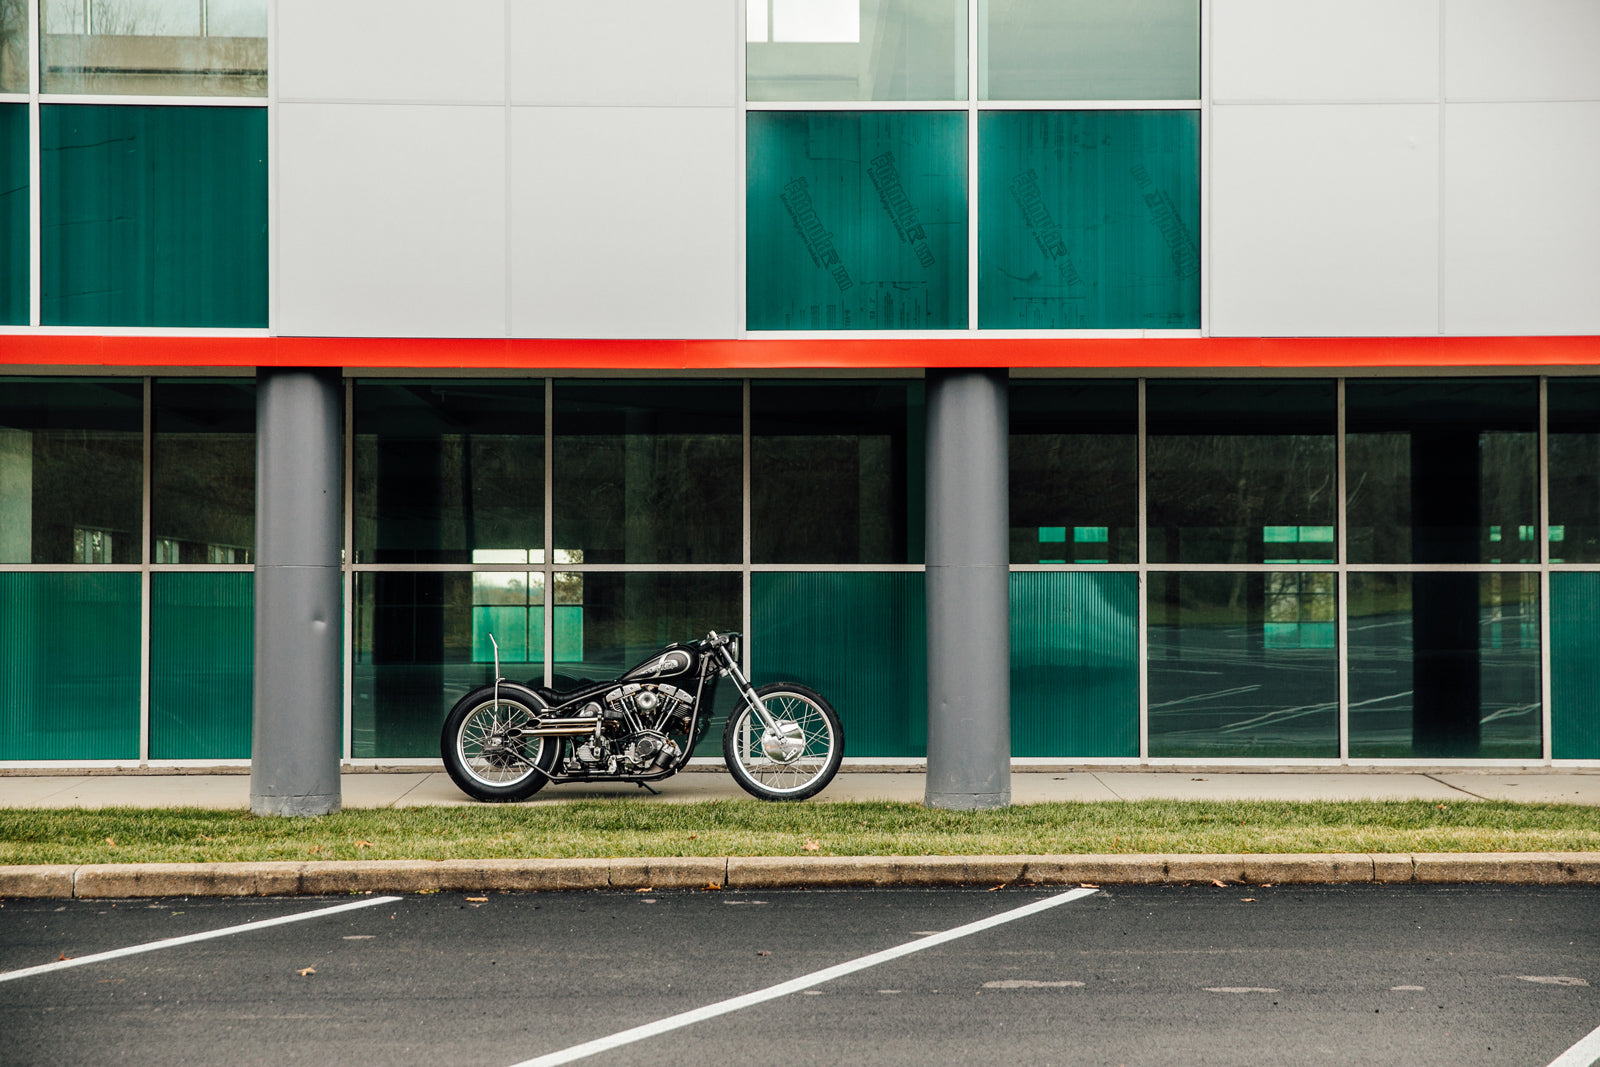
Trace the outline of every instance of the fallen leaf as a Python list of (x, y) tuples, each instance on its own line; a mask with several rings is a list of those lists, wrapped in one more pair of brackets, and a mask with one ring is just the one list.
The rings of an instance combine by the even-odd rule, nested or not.
[(62, 952), (58, 957), (58, 961), (65, 961), (70, 959), (73, 957), (69, 957)]
[(314, 854), (322, 851), (322, 845), (312, 845), (307, 848), (307, 852)]
[(1261, 888), (1268, 888), (1272, 887), (1273, 883), (1262, 883)]
[(723, 888), (720, 884), (713, 882), (709, 882), (703, 889), (707, 891), (719, 891)]
[(995, 885), (986, 891), (992, 892), (1001, 890), (1007, 887), (1005, 883)]
[(806, 851), (817, 851), (820, 847), (820, 843), (815, 839), (807, 838), (804, 843), (803, 848)]
[(356, 848), (367, 848), (374, 847), (372, 842), (364, 840), (359, 840), (354, 843)]
[(298, 969), (296, 973), (302, 977), (311, 975), (316, 973), (315, 967), (305, 967), (307, 968)]
[(1241, 902), (1256, 902), (1256, 898), (1241, 898)]
[(109, 846), (113, 848), (119, 847), (113, 838), (109, 836), (105, 838), (105, 843)]
[(1212, 882), (1213, 886), (1225, 888), (1226, 887), (1226, 883), (1220, 880), (1213, 880)]
[(466, 902), (483, 903), (488, 902), (488, 899), (485, 895), (481, 897), (465, 897)]
[(690, 838), (688, 839), (697, 839), (699, 835), (697, 834), (691, 834), (687, 836)]
[(653, 891), (653, 887), (642, 887), (635, 890), (636, 893), (647, 893)]
[(757, 955), (761, 957), (767, 957), (771, 955), (771, 952), (767, 950), (758, 950)]
[(1092, 889), (1096, 889), (1100, 888), (1100, 885), (1095, 883), (1081, 882), (1079, 885), (1080, 888)]

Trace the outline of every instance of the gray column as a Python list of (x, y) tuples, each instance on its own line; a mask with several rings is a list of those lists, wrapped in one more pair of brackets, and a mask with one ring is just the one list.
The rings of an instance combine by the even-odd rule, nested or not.
[(929, 807), (969, 810), (1003, 807), (1010, 804), (1009, 652), (1008, 377), (1005, 370), (930, 370), (927, 375), (926, 496), (927, 573), (926, 583), (928, 690), (928, 769), (925, 800)]
[(339, 811), (342, 732), (342, 389), (338, 371), (263, 368), (258, 371), (254, 701), (251, 808), (257, 815), (318, 815)]

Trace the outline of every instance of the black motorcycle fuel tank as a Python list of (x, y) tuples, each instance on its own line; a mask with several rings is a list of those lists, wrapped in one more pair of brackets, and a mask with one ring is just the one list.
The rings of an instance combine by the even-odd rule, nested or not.
[(700, 651), (694, 648), (682, 645), (671, 645), (622, 675), (618, 680), (622, 682), (641, 682), (674, 678), (690, 674), (696, 667)]

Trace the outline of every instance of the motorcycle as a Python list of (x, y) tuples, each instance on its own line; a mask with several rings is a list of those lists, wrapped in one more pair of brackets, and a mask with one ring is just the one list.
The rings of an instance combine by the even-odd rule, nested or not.
[(716, 685), (722, 675), (732, 678), (742, 702), (728, 717), (722, 740), (723, 757), (734, 780), (753, 797), (771, 801), (807, 799), (824, 789), (838, 772), (843, 756), (843, 730), (837, 713), (821, 695), (802, 685), (784, 682), (753, 688), (739, 667), (740, 635), (711, 632), (697, 642), (671, 644), (614, 680), (584, 683), (564, 692), (500, 677), (498, 647), (494, 643), (494, 681), (466, 694), (451, 709), (441, 730), (441, 754), (450, 777), (469, 797), (488, 802), (520, 801), (533, 795), (548, 782), (619, 781), (646, 785), (679, 772), (710, 726)]

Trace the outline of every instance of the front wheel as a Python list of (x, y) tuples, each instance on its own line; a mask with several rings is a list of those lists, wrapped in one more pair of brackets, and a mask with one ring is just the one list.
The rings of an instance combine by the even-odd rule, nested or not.
[(747, 703), (729, 718), (723, 736), (723, 754), (729, 771), (742, 788), (761, 800), (802, 800), (817, 794), (834, 778), (842, 761), (844, 745), (841, 721), (829, 703), (812, 689), (793, 683), (773, 683), (754, 691), (774, 720), (775, 729), (768, 730)]
[(454, 706), (445, 721), (441, 735), (441, 752), (447, 772), (461, 790), (479, 801), (500, 802), (520, 801), (533, 795), (545, 784), (557, 758), (559, 738), (523, 737), (519, 731), (537, 717), (543, 709), (522, 698), (502, 692), (497, 701), (493, 686), (471, 692)]

